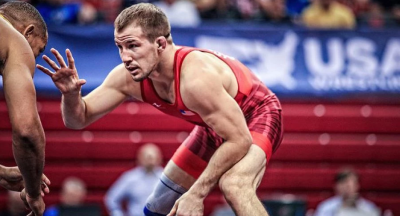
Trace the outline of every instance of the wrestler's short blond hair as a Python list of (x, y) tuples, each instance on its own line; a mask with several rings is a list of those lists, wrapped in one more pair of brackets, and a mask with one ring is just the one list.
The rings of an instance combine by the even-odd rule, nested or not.
[(171, 28), (168, 20), (165, 14), (158, 8), (154, 5), (149, 3), (140, 3), (131, 6), (125, 9), (119, 14), (114, 23), (114, 26), (117, 32), (121, 31), (129, 25), (133, 24), (141, 27), (142, 31), (150, 42), (154, 42), (157, 37), (161, 36), (165, 36), (167, 39), (170, 38), (170, 32)]

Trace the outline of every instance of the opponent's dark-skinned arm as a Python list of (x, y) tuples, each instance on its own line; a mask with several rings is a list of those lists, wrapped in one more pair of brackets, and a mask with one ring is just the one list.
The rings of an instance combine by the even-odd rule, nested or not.
[(3, 78), (4, 92), (12, 128), (13, 150), (14, 157), (21, 172), (24, 179), (26, 191), (30, 197), (35, 198), (40, 197), (41, 189), (42, 174), (44, 165), (45, 147), (45, 138), (43, 129), (39, 117), (36, 105), (36, 94), (32, 79), (34, 68), (34, 56), (27, 43), (22, 45), (18, 42), (13, 48), (9, 50), (8, 57), (3, 73)]

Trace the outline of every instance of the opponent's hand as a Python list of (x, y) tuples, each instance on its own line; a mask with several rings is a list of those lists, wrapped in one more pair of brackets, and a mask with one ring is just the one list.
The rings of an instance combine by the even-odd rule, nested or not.
[(43, 216), (44, 211), (45, 209), (45, 205), (42, 197), (44, 196), (42, 195), (35, 198), (30, 197), (25, 191), (25, 188), (22, 192), (21, 190), (20, 196), (23, 201), (25, 204), (26, 208), (31, 210), (31, 212), (26, 216)]
[[(15, 191), (19, 191), (23, 190), (24, 186), (24, 182), (22, 174), (21, 174), (19, 169), (17, 166), (13, 167), (9, 167), (1, 166), (0, 179), (0, 186), (4, 187), (5, 189)], [(50, 191), (47, 185), (51, 184), (50, 180), (48, 179), (46, 175), (42, 174), (42, 178), (41, 193), (44, 197), (44, 194), (48, 194)]]
[(56, 58), (59, 66), (52, 60), (47, 56), (43, 54), (43, 58), (47, 63), (54, 71), (54, 72), (38, 64), (36, 67), (43, 72), (49, 76), (50, 76), (56, 86), (61, 92), (63, 94), (70, 94), (79, 93), (81, 89), (81, 86), (85, 84), (86, 80), (79, 78), (75, 65), (74, 59), (70, 50), (66, 48), (66, 54), (68, 62), (68, 67), (66, 64), (62, 56), (56, 49), (52, 48), (51, 51)]
[(24, 187), (24, 183), (23, 178), (18, 168), (19, 167), (6, 167), (2, 166), (1, 169), (2, 169), (0, 173), (0, 186), (1, 186), (8, 190), (17, 191), (21, 191)]
[(188, 192), (182, 195), (175, 203), (171, 211), (170, 212), (167, 216), (203, 216), (204, 212), (204, 208), (203, 199), (193, 194), (188, 191)]

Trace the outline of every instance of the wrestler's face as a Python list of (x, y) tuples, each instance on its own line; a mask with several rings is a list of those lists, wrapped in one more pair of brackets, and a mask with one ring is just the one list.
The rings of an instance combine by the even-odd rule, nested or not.
[(143, 33), (141, 27), (132, 24), (119, 31), (114, 32), (116, 46), (118, 47), (121, 60), (122, 60), (126, 68), (132, 76), (133, 80), (138, 82), (143, 80), (150, 76), (152, 72), (156, 69), (159, 61), (159, 57), (157, 51), (157, 46), (156, 42), (150, 42), (147, 38)]
[(45, 50), (45, 46), (46, 46), (48, 39), (48, 35), (46, 31), (46, 35), (42, 35), (39, 33), (38, 32), (36, 26), (32, 24), (30, 24), (25, 28), (20, 31), (23, 35), (29, 44), (34, 54), (34, 55), (36, 59), (39, 55), (41, 53)]
[(35, 58), (37, 58), (45, 49), (46, 43), (47, 45), (47, 38), (45, 41), (43, 38), (36, 36), (29, 39), (28, 37), (28, 42), (34, 54)]

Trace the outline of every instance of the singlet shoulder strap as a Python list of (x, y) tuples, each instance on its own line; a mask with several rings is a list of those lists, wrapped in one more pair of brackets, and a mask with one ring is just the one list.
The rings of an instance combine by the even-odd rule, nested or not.
[(183, 103), (180, 92), (180, 77), (182, 64), (186, 56), (192, 51), (196, 50), (196, 49), (189, 47), (182, 47), (176, 51), (174, 62), (174, 66), (175, 86), (175, 95), (176, 93), (175, 105), (178, 107), (185, 107), (185, 105)]
[(192, 51), (193, 51), (197, 49), (190, 47), (182, 47), (176, 51), (174, 62), (174, 72), (176, 76), (177, 74), (179, 78), (179, 73), (181, 69), (182, 63), (186, 56)]

